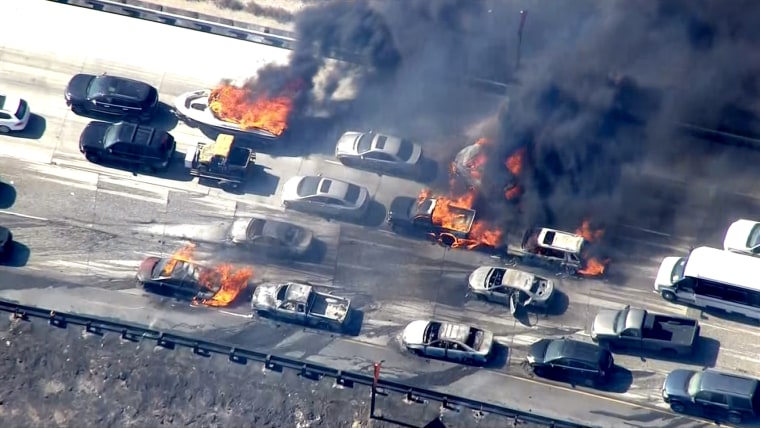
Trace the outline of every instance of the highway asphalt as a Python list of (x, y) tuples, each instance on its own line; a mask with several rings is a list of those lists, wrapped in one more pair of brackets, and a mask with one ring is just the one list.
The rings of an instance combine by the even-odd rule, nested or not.
[[(0, 137), (0, 222), (13, 230), (19, 250), (9, 265), (0, 268), (4, 279), (0, 297), (56, 309), (100, 315), (227, 340), (249, 347), (322, 362), (341, 369), (370, 370), (373, 361), (383, 360), (383, 375), (597, 426), (618, 426), (622, 418), (639, 427), (698, 427), (708, 422), (672, 414), (661, 401), (659, 389), (666, 374), (674, 368), (711, 366), (760, 377), (756, 326), (669, 304), (652, 292), (652, 283), (662, 256), (685, 254), (695, 245), (719, 246), (725, 229), (732, 220), (758, 212), (758, 194), (745, 169), (735, 168), (732, 176), (718, 166), (757, 162), (758, 154), (726, 147), (708, 166), (670, 158), (625, 173), (618, 203), (636, 207), (605, 229), (612, 262), (607, 279), (580, 280), (555, 276), (563, 296), (550, 311), (515, 320), (504, 307), (465, 299), (467, 274), (479, 265), (500, 262), (485, 255), (461, 250), (448, 250), (426, 242), (398, 237), (379, 224), (392, 197), (417, 194), (424, 184), (345, 168), (325, 154), (334, 135), (316, 136), (310, 155), (297, 157), (261, 152), (259, 177), (244, 194), (231, 194), (198, 184), (185, 175), (179, 159), (168, 176), (155, 177), (89, 164), (77, 151), (78, 134), (89, 120), (68, 111), (61, 95), (69, 77), (76, 72), (108, 73), (144, 79), (156, 85), (167, 105), (182, 92), (215, 85), (221, 78), (253, 74), (259, 65), (288, 58), (282, 50), (36, 0), (0, 5), (0, 11), (17, 17), (3, 27), (0, 73), (5, 89), (27, 98), (36, 117), (26, 133)], [(362, 320), (360, 331), (344, 336), (251, 318), (246, 302), (227, 309), (192, 308), (188, 303), (146, 294), (135, 287), (134, 272), (143, 256), (171, 254), (188, 239), (202, 240), (209, 232), (255, 212), (288, 219), (313, 229), (325, 246), (317, 259), (299, 263), (273, 263), (201, 242), (198, 257), (216, 261), (223, 258), (254, 266), (256, 281), (305, 279), (324, 284), (353, 299)], [(586, 341), (591, 320), (599, 308), (620, 308), (630, 303), (658, 311), (700, 317), (704, 339), (697, 356), (689, 362), (616, 355), (619, 368), (611, 386), (602, 390), (531, 378), (521, 366), (528, 344), (543, 337), (572, 336)], [(417, 358), (401, 351), (397, 336), (407, 322), (427, 318), (467, 322), (495, 331), (503, 353), (489, 368), (474, 368)], [(283, 211), (278, 202), (279, 187), (290, 176), (320, 172), (367, 186), (377, 203), (365, 224), (340, 223)], [(207, 137), (199, 130), (175, 123), (166, 115), (155, 124), (172, 130), (182, 151)], [(144, 43), (123, 43), (84, 36), (102, 27), (137, 35)], [(12, 37), (40, 20), (55, 39)], [(695, 148), (711, 150), (704, 142), (694, 141)]]

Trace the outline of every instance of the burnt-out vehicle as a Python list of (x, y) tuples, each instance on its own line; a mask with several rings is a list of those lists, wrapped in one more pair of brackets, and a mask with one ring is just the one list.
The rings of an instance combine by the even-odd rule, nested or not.
[(473, 190), (484, 195), (504, 194), (507, 200), (516, 199), (511, 195), (518, 196), (520, 191), (518, 177), (507, 167), (499, 168), (499, 174), (487, 173), (487, 164), (494, 161), (495, 153), (489, 152), (489, 145), (483, 142), (487, 141), (482, 139), (477, 142), (464, 148), (458, 152), (452, 163), (451, 172), (453, 176), (462, 180), (468, 189)]
[(509, 255), (518, 257), (521, 262), (538, 265), (550, 268), (560, 268), (565, 274), (576, 275), (584, 266), (582, 254), (587, 245), (587, 241), (580, 235), (543, 227), (538, 228), (531, 228), (526, 231), (521, 242), (519, 249), (510, 248)]

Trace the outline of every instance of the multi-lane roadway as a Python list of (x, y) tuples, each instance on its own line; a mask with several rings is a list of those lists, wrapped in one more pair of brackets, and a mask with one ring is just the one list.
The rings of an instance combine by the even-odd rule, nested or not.
[[(317, 152), (298, 157), (259, 155), (260, 179), (243, 195), (234, 195), (190, 181), (178, 159), (169, 176), (151, 177), (99, 166), (85, 161), (77, 149), (78, 136), (89, 119), (71, 114), (63, 101), (63, 89), (72, 74), (105, 72), (140, 79), (158, 86), (162, 101), (169, 105), (180, 92), (217, 85), (221, 78), (251, 75), (264, 64), (287, 62), (288, 51), (37, 0), (0, 4), (0, 14), (14, 17), (3, 25), (0, 64), (1, 89), (26, 98), (36, 116), (26, 133), (0, 137), (1, 223), (12, 230), (19, 245), (14, 261), (2, 268), (0, 297), (57, 309), (105, 316), (233, 341), (242, 345), (325, 363), (340, 369), (368, 370), (374, 361), (383, 360), (383, 375), (597, 426), (619, 426), (621, 418), (639, 427), (699, 427), (708, 423), (671, 413), (662, 402), (659, 391), (665, 375), (674, 368), (712, 366), (760, 377), (757, 327), (668, 304), (652, 292), (652, 283), (662, 256), (684, 254), (694, 245), (719, 245), (726, 226), (737, 217), (756, 217), (760, 194), (740, 167), (728, 174), (715, 165), (756, 164), (759, 155), (725, 147), (713, 162), (685, 163), (676, 158), (625, 171), (619, 201), (629, 214), (607, 227), (605, 237), (612, 246), (610, 277), (606, 280), (579, 280), (556, 277), (563, 296), (551, 311), (515, 320), (504, 307), (465, 299), (466, 277), (478, 265), (499, 262), (479, 253), (447, 249), (395, 235), (380, 225), (384, 207), (397, 195), (416, 195), (424, 185), (406, 180), (348, 169)], [(221, 309), (200, 308), (146, 294), (134, 286), (134, 271), (143, 256), (169, 254), (190, 238), (201, 238), (208, 227), (222, 227), (253, 212), (266, 213), (308, 226), (326, 244), (320, 259), (280, 265), (252, 260), (256, 280), (305, 279), (335, 287), (363, 312), (363, 328), (354, 336), (340, 336), (250, 318), (247, 305)], [(664, 312), (701, 316), (705, 340), (696, 358), (689, 362), (616, 356), (619, 367), (611, 387), (601, 390), (533, 379), (520, 367), (528, 344), (544, 336), (567, 336), (588, 340), (589, 323), (599, 308), (618, 308), (631, 303)], [(494, 331), (506, 351), (493, 365), (481, 369), (416, 358), (401, 351), (397, 335), (408, 321), (427, 318), (468, 322)], [(316, 172), (365, 185), (378, 203), (366, 225), (339, 223), (283, 211), (278, 202), (279, 189), (287, 178)], [(181, 152), (207, 136), (164, 115), (155, 124), (172, 130)], [(216, 260), (226, 256), (211, 245), (200, 244), (198, 256)], [(320, 146), (328, 147), (335, 135), (314, 135)], [(31, 28), (44, 28), (47, 36), (21, 37)], [(705, 143), (694, 141), (694, 150), (714, 150)]]

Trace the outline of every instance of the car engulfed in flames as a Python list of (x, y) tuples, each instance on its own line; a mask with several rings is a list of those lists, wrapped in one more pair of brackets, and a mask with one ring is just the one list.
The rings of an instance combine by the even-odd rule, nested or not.
[(165, 258), (150, 257), (145, 260), (138, 271), (138, 280), (146, 286), (153, 288), (163, 288), (175, 294), (184, 294), (190, 296), (193, 304), (214, 307), (224, 307), (230, 305), (248, 286), (249, 282), (253, 277), (253, 269), (249, 267), (239, 267), (226, 263), (220, 263), (209, 266), (200, 265), (194, 260), (195, 244), (190, 243), (179, 249), (169, 257)]
[(519, 182), (519, 178), (523, 171), (526, 151), (524, 147), (516, 150), (504, 160), (503, 165), (504, 169), (497, 174), (487, 172), (490, 157), (496, 155), (492, 140), (485, 138), (480, 138), (473, 144), (465, 147), (459, 151), (450, 165), (451, 187), (456, 189), (458, 181), (463, 181), (466, 189), (488, 196), (494, 194), (497, 189), (502, 193), (507, 201), (517, 202), (524, 191)]
[(230, 84), (222, 84), (211, 91), (208, 98), (208, 104), (211, 111), (216, 118), (225, 122), (237, 124), (242, 131), (260, 129), (268, 132), (276, 136), (281, 136), (288, 127), (288, 119), (293, 107), (293, 100), (295, 96), (295, 88), (289, 88), (280, 94), (270, 94), (263, 91), (259, 92)]

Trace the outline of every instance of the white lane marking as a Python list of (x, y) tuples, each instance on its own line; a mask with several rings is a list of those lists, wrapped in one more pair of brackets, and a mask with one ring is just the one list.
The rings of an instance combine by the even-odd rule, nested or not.
[(51, 178), (55, 177), (72, 181), (88, 184), (93, 186), (97, 185), (99, 178), (97, 172), (87, 170), (66, 168), (55, 165), (44, 164), (29, 164), (24, 168), (41, 174), (42, 174)]
[(107, 263), (90, 261), (92, 262), (77, 262), (61, 260), (45, 260), (36, 264), (52, 269), (61, 270), (67, 270), (84, 271), (93, 274), (110, 277), (125, 278), (134, 278), (136, 268), (139, 264), (135, 264), (133, 268), (128, 270), (115, 269), (114, 266)]
[(100, 174), (98, 183), (110, 184), (116, 186), (125, 187), (159, 195), (162, 199), (168, 199), (169, 191), (166, 187), (136, 180), (132, 180)]
[(669, 234), (653, 230), (632, 225), (622, 224), (620, 224), (620, 226), (631, 229), (641, 231), (659, 236), (668, 237), (672, 236)]
[(6, 141), (6, 138), (12, 138), (3, 136), (2, 138), (2, 144), (0, 144), (0, 157), (6, 157), (38, 164), (49, 164), (53, 157), (53, 148), (39, 148), (32, 145), (35, 143), (22, 144)]
[(49, 221), (49, 219), (41, 217), (19, 213), (9, 211), (5, 210), (0, 210), (0, 214), (5, 214), (19, 217), (37, 220), (45, 221)]
[[(47, 177), (38, 176), (37, 179), (58, 184), (67, 187), (73, 187), (93, 192), (97, 192), (97, 185), (85, 183), (83, 182), (69, 181), (63, 180)], [(70, 195), (75, 195), (75, 192), (70, 192)]]
[(337, 165), (339, 166), (343, 166), (344, 165), (340, 162), (332, 159), (323, 159), (324, 164), (325, 163)]
[(232, 312), (225, 310), (220, 310), (217, 312), (224, 314), (242, 318), (250, 319), (254, 318), (252, 314), (244, 314)]
[(153, 203), (161, 205), (166, 205), (168, 202), (168, 194), (165, 199), (154, 198), (147, 196), (130, 193), (126, 192), (122, 192), (108, 189), (97, 189), (97, 193), (103, 193), (112, 195), (120, 197), (128, 198), (145, 202)]

